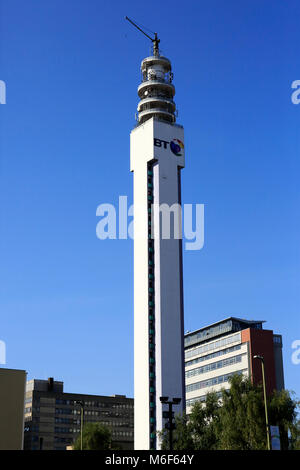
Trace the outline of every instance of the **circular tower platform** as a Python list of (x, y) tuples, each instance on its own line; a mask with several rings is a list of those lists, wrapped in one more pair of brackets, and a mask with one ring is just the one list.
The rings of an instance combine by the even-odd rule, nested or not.
[(166, 57), (155, 55), (144, 59), (141, 64), (142, 82), (138, 88), (138, 95), (140, 99), (137, 110), (138, 110), (138, 124), (141, 124), (153, 117), (159, 120), (170, 123), (175, 123), (176, 119), (175, 115), (176, 111), (176, 106), (173, 100), (175, 93), (175, 86), (172, 84), (173, 76), (171, 69), (171, 63)]

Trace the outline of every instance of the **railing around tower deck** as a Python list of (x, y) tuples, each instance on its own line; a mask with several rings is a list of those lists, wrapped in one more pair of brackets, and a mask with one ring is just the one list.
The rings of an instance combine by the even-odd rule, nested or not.
[(149, 77), (148, 76), (147, 74), (142, 74), (141, 81), (143, 83), (149, 81), (151, 81), (161, 83), (165, 83), (172, 84), (173, 75), (171, 75), (168, 73), (166, 73), (164, 78), (161, 78), (154, 75)]
[(149, 80), (151, 81), (146, 81), (141, 83), (138, 87), (138, 94), (141, 100), (144, 96), (145, 98), (144, 91), (149, 91), (147, 90), (151, 89), (151, 94), (154, 90), (158, 89), (161, 89), (161, 93), (166, 95), (165, 96), (171, 99), (175, 94), (175, 87), (172, 83), (166, 82), (162, 80), (161, 81), (155, 80)]

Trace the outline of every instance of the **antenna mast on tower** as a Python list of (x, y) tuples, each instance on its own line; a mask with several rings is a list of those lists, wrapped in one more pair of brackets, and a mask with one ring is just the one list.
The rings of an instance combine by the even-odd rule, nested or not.
[(159, 45), (160, 41), (157, 36), (157, 33), (152, 33), (154, 34), (154, 38), (153, 38), (150, 36), (142, 29), (128, 17), (126, 15), (125, 19), (127, 20), (141, 32), (152, 41), (153, 45), (153, 55), (155, 56), (159, 56)]

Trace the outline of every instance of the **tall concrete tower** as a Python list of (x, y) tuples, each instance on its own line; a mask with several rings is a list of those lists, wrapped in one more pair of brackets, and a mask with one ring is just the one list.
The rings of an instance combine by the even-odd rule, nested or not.
[[(141, 64), (142, 80), (138, 88), (139, 98), (137, 124), (130, 135), (130, 148), (131, 170), (134, 174), (134, 389), (135, 409), (134, 430), (135, 450), (160, 449), (160, 443), (156, 432), (163, 429), (166, 421), (163, 417), (164, 406), (159, 397), (181, 398), (181, 404), (173, 409), (176, 413), (185, 410), (183, 298), (181, 219), (180, 209), (181, 201), (181, 170), (184, 166), (184, 128), (176, 123), (176, 108), (173, 100), (175, 92), (170, 60), (160, 54), (156, 34), (153, 40), (153, 55), (144, 59)], [(170, 234), (168, 228), (168, 217), (172, 212)]]

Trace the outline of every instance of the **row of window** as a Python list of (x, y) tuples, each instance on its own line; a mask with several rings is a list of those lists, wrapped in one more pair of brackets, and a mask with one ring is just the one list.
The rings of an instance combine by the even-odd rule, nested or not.
[(55, 427), (54, 431), (56, 435), (57, 434), (62, 433), (67, 434), (72, 433), (76, 433), (80, 432), (80, 428), (73, 428), (59, 427)]
[[(133, 403), (111, 403), (107, 402), (91, 401), (84, 401), (84, 406), (87, 407), (109, 408), (120, 409), (133, 409), (134, 407)], [(56, 404), (63, 405), (72, 405), (76, 406), (75, 400), (63, 399), (58, 398), (55, 400)], [(25, 399), (25, 405), (29, 405), (32, 406), (32, 396), (30, 397)], [(39, 397), (35, 397), (34, 400), (34, 405), (36, 405), (41, 402)]]
[[(107, 403), (95, 401), (84, 401), (84, 407), (114, 408), (115, 409), (133, 409), (133, 404), (127, 403)], [(75, 405), (76, 407), (76, 400), (60, 399), (56, 398), (56, 404), (65, 405)]]
[(241, 334), (239, 333), (232, 336), (226, 337), (216, 341), (188, 350), (185, 353), (185, 358), (187, 359), (194, 356), (204, 353), (211, 350), (217, 349), (221, 347), (232, 343), (235, 342), (241, 341)]
[(64, 408), (56, 408), (55, 410), (55, 414), (67, 414), (65, 415), (72, 414), (77, 414), (76, 411), (76, 410)]
[(70, 438), (54, 437), (54, 441), (57, 443), (59, 443), (72, 444), (74, 439)]
[[(106, 416), (116, 418), (120, 417), (121, 418), (127, 417), (130, 418), (132, 414), (133, 413), (121, 413), (109, 411), (105, 412), (101, 411), (89, 410), (84, 410), (84, 416)], [(66, 415), (81, 415), (81, 411), (76, 409), (68, 408), (56, 408), (55, 410), (55, 414), (57, 415), (61, 414)]]
[(59, 417), (55, 417), (55, 423), (72, 424), (80, 424), (80, 419), (69, 418)]
[(133, 432), (127, 431), (114, 431), (112, 434), (113, 437), (133, 437)]
[[(206, 394), (195, 398), (186, 400), (186, 407), (190, 407), (194, 405), (195, 403), (200, 402), (202, 403), (206, 401), (207, 394), (206, 396)], [(222, 392), (217, 392), (216, 394), (219, 399), (222, 395)]]
[[(132, 423), (128, 422), (122, 422), (104, 421), (100, 421), (100, 423), (109, 427), (125, 427), (132, 428), (133, 426), (133, 421)], [(115, 432), (114, 430), (113, 432)]]
[[(54, 431), (55, 433), (56, 434), (61, 434), (80, 433), (80, 427), (55, 427)], [(119, 431), (113, 430), (112, 433), (113, 436), (124, 436), (128, 437), (133, 436), (133, 432), (131, 431)]]
[(236, 373), (242, 373), (248, 369), (246, 369), (241, 371), (230, 373), (216, 377), (202, 381), (187, 385), (186, 388), (186, 393), (191, 392), (200, 389), (209, 387), (223, 383), (228, 381), (229, 377)]
[(187, 346), (199, 341), (208, 337), (215, 336), (219, 335), (226, 332), (231, 331), (232, 327), (232, 322), (230, 319), (229, 321), (219, 324), (220, 325), (210, 327), (196, 333), (185, 338), (185, 345)]
[(186, 372), (186, 378), (189, 378), (218, 369), (241, 362), (242, 360), (242, 354), (228, 358), (200, 367), (191, 370)]
[(237, 345), (227, 348), (221, 350), (204, 356), (199, 357), (190, 361), (187, 361), (185, 364), (186, 367), (196, 364), (200, 362), (203, 362), (217, 357), (228, 354), (230, 353), (241, 349), (241, 344)]

